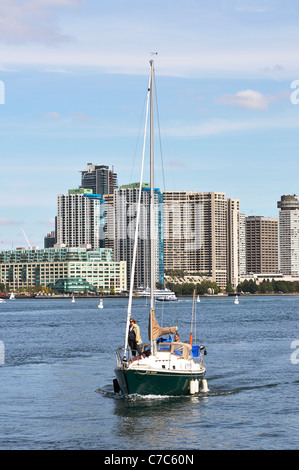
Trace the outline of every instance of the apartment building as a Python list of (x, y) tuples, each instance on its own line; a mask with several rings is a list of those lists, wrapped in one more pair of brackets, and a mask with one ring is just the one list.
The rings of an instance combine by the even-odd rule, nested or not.
[(205, 273), (221, 287), (226, 287), (228, 279), (235, 286), (238, 282), (239, 250), (238, 244), (239, 200), (227, 200), (224, 193), (220, 192), (168, 191), (163, 191), (164, 215), (164, 262), (165, 270), (179, 269), (189, 273)]
[(112, 194), (117, 187), (117, 175), (114, 171), (114, 169), (110, 170), (109, 166), (96, 164), (88, 163), (86, 169), (81, 171), (81, 187), (91, 189), (94, 194), (102, 194), (100, 195), (108, 194)]
[(102, 195), (93, 193), (91, 189), (81, 188), (77, 189), (70, 189), (67, 194), (62, 194), (57, 196), (57, 244), (64, 244), (71, 247), (78, 247), (84, 245), (89, 245), (93, 248), (99, 248), (104, 246), (103, 240), (104, 218), (104, 200)]
[(278, 219), (274, 218), (259, 216), (250, 216), (246, 218), (246, 265), (247, 273), (278, 273), (279, 269), (278, 260)]
[[(137, 210), (139, 191), (139, 183), (132, 183), (134, 184), (124, 186), (114, 191), (114, 253), (116, 261), (125, 260), (127, 264), (127, 281), (129, 287), (131, 274), (135, 233)], [(149, 221), (150, 199), (150, 191), (149, 184), (144, 183), (142, 187), (141, 198), (141, 205), (137, 254), (134, 282), (135, 289), (141, 286), (150, 286), (150, 226)], [(155, 189), (154, 195), (155, 199), (155, 275), (156, 283), (164, 283), (164, 261), (163, 238), (163, 197), (159, 189)], [(111, 247), (111, 240), (105, 237), (105, 242)]]
[(53, 284), (60, 279), (83, 279), (99, 290), (109, 291), (113, 287), (116, 292), (120, 292), (127, 289), (126, 271), (126, 261), (114, 262), (113, 259), (112, 250), (99, 248), (94, 250), (90, 250), (85, 248), (77, 248), (62, 247), (37, 250), (38, 249), (27, 250), (23, 248), (9, 251), (4, 251), (0, 252), (0, 283), (9, 284), (11, 290), (15, 290), (19, 288), (25, 288), (29, 286), (45, 286)]
[(245, 252), (243, 246), (241, 242), (242, 230), (242, 218), (240, 212), (240, 203), (238, 199), (227, 199), (227, 280), (231, 283), (234, 288), (238, 285), (239, 281), (240, 274), (242, 262)]
[(283, 195), (276, 205), (280, 208), (279, 215), (279, 234), (280, 256), (280, 272), (286, 275), (299, 276), (299, 202), (296, 195)]
[(241, 276), (246, 274), (246, 221), (246, 217), (245, 213), (241, 212), (240, 211), (239, 218), (239, 280)]

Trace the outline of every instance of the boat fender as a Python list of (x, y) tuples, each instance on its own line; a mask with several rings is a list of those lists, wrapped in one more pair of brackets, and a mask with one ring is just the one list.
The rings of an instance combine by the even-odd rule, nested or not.
[(202, 382), (202, 392), (207, 393), (209, 391), (208, 386), (207, 380), (205, 379), (203, 379)]
[(114, 394), (115, 393), (119, 393), (120, 391), (120, 389), (119, 384), (117, 379), (115, 378), (113, 381)]
[(194, 380), (196, 379), (190, 381), (190, 393), (191, 395), (195, 394), (199, 392), (199, 384), (198, 380)]

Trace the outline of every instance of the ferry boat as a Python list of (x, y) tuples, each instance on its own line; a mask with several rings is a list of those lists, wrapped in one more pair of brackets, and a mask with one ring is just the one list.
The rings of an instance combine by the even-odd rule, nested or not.
[[(169, 289), (165, 288), (166, 289), (155, 289), (153, 293), (154, 297), (158, 300), (165, 299), (163, 298), (168, 297), (172, 296), (176, 297), (174, 292)], [(135, 291), (134, 295), (137, 297), (150, 297), (151, 293), (149, 287), (140, 287)]]

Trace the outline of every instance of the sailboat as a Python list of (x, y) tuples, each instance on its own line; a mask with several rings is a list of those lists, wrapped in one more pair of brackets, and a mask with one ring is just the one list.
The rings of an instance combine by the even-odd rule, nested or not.
[(11, 300), (15, 300), (15, 294), (13, 293), (11, 293), (9, 299)]
[(200, 296), (198, 294), (197, 299), (197, 303), (200, 303)]
[(103, 299), (100, 299), (99, 301), (98, 308), (101, 309), (103, 308)]
[(237, 304), (235, 305), (239, 304), (239, 300), (237, 294), (234, 301), (234, 304)]
[(71, 302), (74, 303), (75, 303), (75, 299), (74, 295), (72, 295), (72, 299)]
[[(154, 61), (151, 59), (149, 82), (147, 98), (147, 113), (150, 100), (150, 302), (148, 331), (149, 335), (149, 344), (143, 345), (139, 356), (131, 356), (131, 352), (128, 346), (128, 337), (132, 303), (135, 267), (137, 250), (141, 195), (144, 160), (145, 137), (144, 136), (138, 206), (136, 220), (129, 298), (128, 304), (124, 348), (119, 348), (116, 352), (116, 364), (115, 373), (116, 377), (113, 382), (115, 392), (119, 392), (123, 394), (156, 395), (186, 395), (198, 393), (200, 389), (204, 392), (208, 391), (207, 383), (204, 378), (206, 369), (203, 360), (203, 347), (197, 346), (198, 360), (194, 358), (192, 352), (194, 348), (190, 343), (166, 341), (161, 342), (157, 341), (161, 336), (174, 334), (178, 326), (167, 327), (161, 328), (155, 317), (155, 299), (154, 295), (155, 285), (155, 246), (154, 207), (154, 162), (153, 139), (153, 125)], [(147, 114), (146, 115), (145, 130), (147, 126)]]

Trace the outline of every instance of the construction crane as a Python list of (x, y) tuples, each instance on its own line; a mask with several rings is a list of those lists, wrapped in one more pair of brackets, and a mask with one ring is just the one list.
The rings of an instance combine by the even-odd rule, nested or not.
[(31, 249), (32, 247), (26, 234), (23, 228), (22, 227), (22, 231), (28, 246), (28, 249)]

